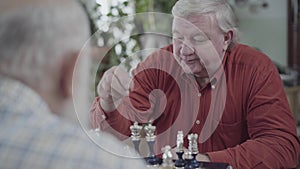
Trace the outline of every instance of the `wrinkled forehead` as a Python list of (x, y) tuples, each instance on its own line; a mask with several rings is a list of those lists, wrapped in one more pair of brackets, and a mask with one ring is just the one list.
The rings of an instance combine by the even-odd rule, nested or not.
[(213, 29), (218, 27), (216, 22), (214, 18), (214, 15), (210, 14), (204, 14), (200, 15), (194, 14), (196, 15), (192, 15), (184, 17), (174, 17), (173, 22), (172, 30), (173, 32), (175, 31), (179, 32), (184, 31), (188, 31), (186, 30), (192, 31), (190, 30), (197, 31), (208, 33), (212, 31)]

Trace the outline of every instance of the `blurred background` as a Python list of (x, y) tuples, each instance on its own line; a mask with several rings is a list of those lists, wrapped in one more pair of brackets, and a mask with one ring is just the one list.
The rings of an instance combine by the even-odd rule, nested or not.
[[(114, 65), (122, 63), (129, 72), (136, 66), (138, 62), (144, 59), (150, 52), (135, 54), (144, 49), (154, 48), (159, 48), (171, 43), (171, 21), (170, 12), (172, 7), (176, 0), (79, 0), (89, 16), (91, 31), (94, 35), (92, 38), (93, 50), (93, 56), (95, 60), (102, 59), (101, 63), (96, 61), (96, 70), (91, 70), (97, 72), (95, 79), (96, 86), (104, 71)], [(300, 101), (299, 97), (300, 89), (299, 82), (300, 60), (300, 29), (299, 0), (228, 0), (237, 15), (239, 21), (240, 37), (240, 41), (261, 51), (269, 56), (277, 67), (282, 79), (292, 111), (297, 123), (300, 125), (299, 121)], [(167, 17), (162, 18), (158, 15), (152, 12), (164, 13)], [(137, 13), (142, 17), (131, 17)], [(141, 14), (144, 12), (151, 12), (146, 14)], [(300, 126), (298, 135), (300, 135)]]

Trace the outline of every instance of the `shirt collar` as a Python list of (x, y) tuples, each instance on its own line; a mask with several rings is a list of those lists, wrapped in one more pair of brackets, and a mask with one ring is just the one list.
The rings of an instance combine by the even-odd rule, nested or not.
[(0, 112), (4, 112), (4, 110), (10, 110), (9, 113), (15, 113), (20, 114), (36, 112), (41, 113), (47, 113), (51, 112), (47, 105), (37, 93), (30, 88), (24, 84), (16, 80), (0, 75), (0, 93), (1, 97), (3, 97), (6, 99), (1, 99), (0, 104)]

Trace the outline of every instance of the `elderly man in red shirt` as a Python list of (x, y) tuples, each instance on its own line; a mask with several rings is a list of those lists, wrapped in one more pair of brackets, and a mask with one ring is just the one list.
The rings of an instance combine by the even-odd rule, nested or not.
[(199, 134), (198, 147), (200, 154), (196, 157), (200, 161), (227, 162), (236, 169), (255, 168), (292, 168), (296, 167), (299, 151), (299, 140), (296, 133), (296, 126), (286, 98), (281, 79), (276, 68), (268, 57), (262, 53), (252, 48), (237, 42), (237, 26), (235, 16), (226, 0), (179, 0), (174, 6), (172, 12), (174, 17), (172, 29), (173, 37), (173, 44), (153, 53), (134, 70), (132, 80), (119, 69), (115, 67), (107, 71), (98, 85), (99, 97), (96, 98), (90, 113), (92, 126), (110, 132), (123, 139), (130, 135), (129, 127), (135, 121), (146, 123), (151, 120), (157, 129), (156, 147), (160, 148), (165, 145), (175, 145), (177, 131), (182, 130), (185, 136), (190, 133), (195, 133)]

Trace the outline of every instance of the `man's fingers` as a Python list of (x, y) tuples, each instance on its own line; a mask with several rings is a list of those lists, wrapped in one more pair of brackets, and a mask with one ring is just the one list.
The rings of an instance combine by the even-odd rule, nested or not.
[(116, 92), (117, 92), (122, 95), (124, 95), (124, 96), (129, 94), (129, 89), (131, 81), (131, 79), (129, 75), (122, 67), (118, 67), (113, 73), (111, 88)]
[(129, 76), (129, 75), (123, 68), (119, 67), (112, 67), (111, 69), (107, 70), (104, 74), (97, 87), (98, 94), (100, 97), (101, 98), (106, 99), (110, 99), (107, 101), (111, 101), (113, 96), (114, 99), (119, 99), (129, 94), (129, 89), (131, 81), (131, 79)]
[(129, 88), (129, 85), (131, 81), (131, 79), (128, 72), (122, 67), (120, 66), (118, 67), (117, 67), (113, 73), (114, 75), (115, 76), (121, 81), (124, 86), (128, 86), (124, 88)]
[(129, 83), (128, 85), (125, 81), (124, 83), (124, 80), (119, 78), (118, 76), (114, 76), (112, 80), (111, 90), (114, 92), (116, 92), (122, 95), (128, 95), (129, 93)]

